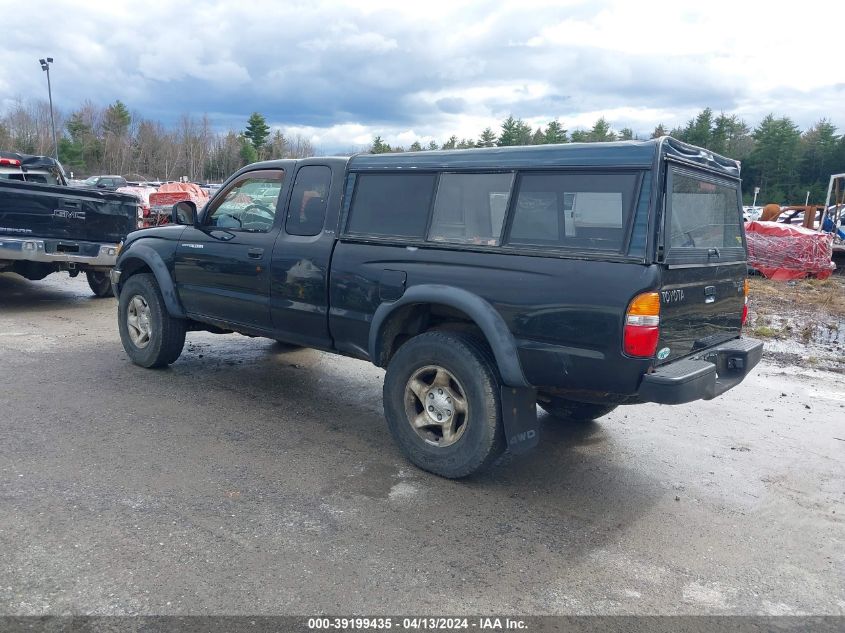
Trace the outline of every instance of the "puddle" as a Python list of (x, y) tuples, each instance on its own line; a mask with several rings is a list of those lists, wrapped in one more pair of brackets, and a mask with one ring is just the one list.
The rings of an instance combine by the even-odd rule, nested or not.
[(845, 322), (838, 322), (833, 318), (829, 317), (816, 324), (806, 319), (802, 322), (794, 316), (771, 315), (757, 322), (747, 330), (748, 335), (760, 338), (764, 343), (764, 356), (781, 364), (794, 364), (799, 366), (845, 372)]

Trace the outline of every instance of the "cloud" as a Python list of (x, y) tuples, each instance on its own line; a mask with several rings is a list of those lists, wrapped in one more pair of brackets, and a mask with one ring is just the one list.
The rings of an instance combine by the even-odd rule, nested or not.
[(465, 99), (458, 97), (448, 97), (439, 99), (435, 103), (436, 105), (442, 112), (450, 114), (458, 114), (462, 112), (466, 109), (467, 103)]
[(185, 7), (165, 0), (148, 0), (141, 11), (135, 3), (102, 0), (79, 3), (63, 0), (51, 4), (52, 19), (33, 19), (31, 11), (6, 12), (0, 46), (0, 107), (16, 98), (44, 98), (46, 81), (36, 59), (49, 54), (57, 60), (51, 70), (56, 106), (67, 112), (88, 99), (104, 106), (119, 98), (138, 114), (172, 124), (183, 114), (208, 115), (218, 129), (242, 128), (251, 111), (262, 112), (275, 127), (305, 135), (326, 152), (365, 144), (376, 133), (392, 144), (477, 136), (485, 126), (495, 128), (510, 113), (536, 127), (557, 118), (567, 127), (588, 127), (602, 114), (615, 126), (646, 132), (660, 122), (670, 126), (681, 124), (705, 106), (740, 114), (753, 124), (770, 111), (791, 116), (805, 128), (821, 116), (835, 119), (843, 109), (832, 79), (840, 76), (841, 41), (814, 36), (811, 43), (785, 40), (787, 34), (816, 32), (818, 15), (831, 25), (845, 20), (843, 5), (805, 0), (800, 11), (768, 11), (727, 0), (663, 2), (552, 0), (398, 3), (393, 0), (352, 0), (300, 3), (257, 2), (250, 4), (203, 0)]

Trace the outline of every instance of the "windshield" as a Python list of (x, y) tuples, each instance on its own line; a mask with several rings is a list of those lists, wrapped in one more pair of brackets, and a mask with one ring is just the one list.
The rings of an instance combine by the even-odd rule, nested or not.
[(96, 185), (98, 178), (97, 176), (93, 176), (83, 181), (85, 185)]

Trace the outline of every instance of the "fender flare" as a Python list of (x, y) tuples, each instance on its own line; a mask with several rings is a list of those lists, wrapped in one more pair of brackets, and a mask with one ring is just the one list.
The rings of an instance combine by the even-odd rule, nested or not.
[(376, 309), (371, 324), (368, 343), (370, 359), (378, 365), (382, 350), (381, 337), (384, 326), (389, 317), (398, 309), (411, 304), (438, 304), (455, 308), (467, 314), (482, 331), (494, 354), (503, 382), (510, 387), (526, 387), (530, 386), (525, 377), (520, 364), (516, 343), (512, 334), (501, 316), (489, 302), (466, 290), (451, 286), (435, 284), (424, 284), (410, 287), (397, 301), (383, 303)]
[[(142, 244), (132, 244), (130, 248), (123, 252), (117, 266), (120, 271), (126, 262), (135, 259), (140, 260), (152, 270), (158, 284), (168, 312), (173, 318), (186, 318), (186, 313), (179, 299), (170, 271), (159, 253), (149, 246)], [(121, 280), (118, 286), (118, 292), (125, 281)]]

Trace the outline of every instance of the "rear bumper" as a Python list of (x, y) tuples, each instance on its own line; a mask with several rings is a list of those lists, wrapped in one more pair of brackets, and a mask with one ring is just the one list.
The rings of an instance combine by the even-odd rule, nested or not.
[(666, 404), (680, 404), (701, 399), (707, 400), (712, 399), (739, 384), (762, 357), (763, 344), (759, 341), (747, 338), (739, 338), (717, 346), (703, 350), (697, 354), (659, 367), (652, 373), (644, 375), (638, 394), (641, 401)]
[(27, 238), (0, 236), (0, 260), (34, 261), (44, 263), (70, 263), (101, 267), (114, 267), (118, 252), (118, 244), (108, 244), (71, 240)]

